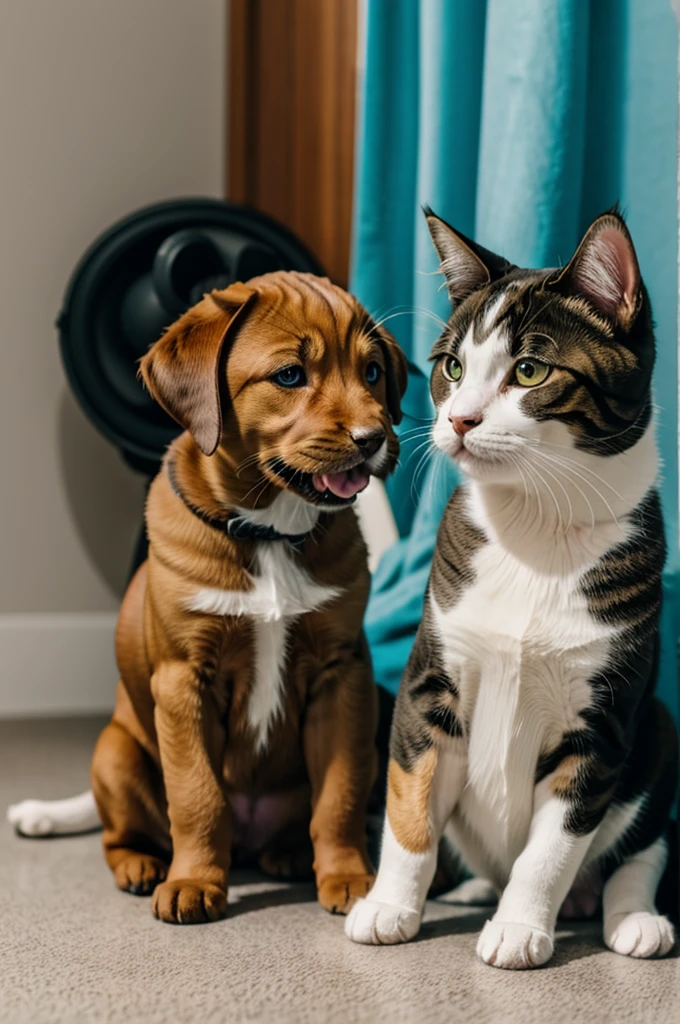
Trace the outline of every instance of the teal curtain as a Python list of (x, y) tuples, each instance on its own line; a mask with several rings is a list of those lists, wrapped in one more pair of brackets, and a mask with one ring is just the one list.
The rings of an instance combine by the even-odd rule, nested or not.
[[(677, 450), (677, 238), (676, 171), (677, 115), (677, 29), (667, 0), (365, 0), (364, 51), (353, 247), (352, 289), (376, 317), (383, 317), (413, 361), (427, 374), (427, 355), (449, 308), (419, 206), (426, 203), (465, 233), (518, 264), (530, 267), (558, 265), (568, 259), (589, 222), (618, 199), (628, 219), (657, 321), (658, 357), (655, 387), (660, 445), (664, 463), (663, 497), (669, 546), (664, 613), (661, 695), (678, 715), (676, 643), (680, 622)], [(401, 538), (383, 559), (374, 580), (366, 627), (380, 684), (395, 692), (418, 624), (437, 524), (455, 481), (453, 469), (437, 456), (421, 461), (431, 407), (425, 382), (416, 380), (409, 390), (402, 430), (402, 465), (388, 487)]]

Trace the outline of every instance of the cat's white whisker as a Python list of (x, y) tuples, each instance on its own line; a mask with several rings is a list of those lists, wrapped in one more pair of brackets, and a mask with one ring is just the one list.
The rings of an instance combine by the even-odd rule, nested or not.
[(561, 506), (551, 486), (546, 481), (542, 474), (539, 470), (537, 466), (532, 466), (533, 470), (549, 494), (553, 502), (562, 532), (564, 532), (564, 523)]
[(529, 478), (535, 491), (536, 497), (539, 529), (542, 529), (544, 518), (543, 506), (541, 498), (540, 489), (537, 485), (533, 470), (533, 467), (528, 460), (525, 463), (525, 468), (529, 474)]
[[(618, 498), (625, 503), (625, 498), (607, 481), (600, 475), (581, 462), (563, 455), (556, 455), (555, 458), (559, 458), (565, 462), (572, 463), (582, 470), (592, 475), (605, 486)], [(566, 449), (573, 451), (569, 446), (553, 445), (548, 442), (537, 439), (532, 439), (532, 444), (543, 445), (548, 445), (552, 447), (568, 448)], [(549, 453), (541, 453), (546, 455)]]
[(623, 529), (615, 512), (610, 504), (595, 484), (572, 467), (562, 465), (559, 460), (558, 456), (552, 456), (547, 453), (539, 452), (538, 454), (544, 459), (561, 465), (563, 471), (572, 473), (591, 488), (604, 504), (612, 519), (619, 529)]
[[(527, 476), (528, 476), (537, 498), (539, 513), (541, 508), (540, 503), (540, 494), (537, 486), (530, 472), (530, 467), (525, 463), (523, 468), (519, 454), (510, 454), (511, 461), (515, 464), (523, 484), (524, 492), (524, 501), (522, 507), (521, 517), (526, 520), (526, 527), (521, 537), (521, 541), (530, 536), (536, 525), (535, 521), (529, 513), (534, 507), (530, 499), (527, 484)], [(542, 525), (542, 514), (538, 515), (538, 530)]]
[(543, 471), (549, 475), (555, 482), (559, 486), (563, 493), (568, 506), (569, 513), (569, 517), (568, 521), (564, 527), (564, 533), (567, 534), (571, 528), (574, 518), (572, 502), (566, 489), (560, 480), (545, 466), (543, 466)]
[(400, 443), (408, 443), (417, 439), (429, 435), (431, 432), (432, 426), (429, 422), (426, 426), (421, 426), (402, 432), (399, 436)]
[(422, 449), (434, 445), (429, 436), (425, 440), (420, 442), (408, 455), (405, 465), (408, 465)]
[(411, 458), (418, 451), (425, 447), (426, 449), (418, 462), (411, 481), (410, 494), (413, 501), (417, 503), (419, 498), (418, 489), (418, 481), (420, 476), (424, 471), (424, 469), (435, 450), (434, 443), (428, 440), (420, 445), (412, 453)]
[(403, 316), (423, 316), (434, 321), (443, 330), (447, 330), (448, 324), (437, 315), (434, 311), (426, 309), (425, 307), (410, 307), (394, 307), (385, 315), (375, 321), (376, 327), (380, 327), (395, 318)]
[[(590, 535), (592, 537), (596, 527), (596, 519), (594, 509), (585, 492), (580, 488), (581, 487), (568, 477), (566, 478), (582, 498), (588, 509), (590, 514), (591, 522)], [(565, 467), (555, 467), (556, 472), (562, 471), (565, 475), (569, 470)], [(544, 453), (536, 453), (534, 454), (544, 455)]]

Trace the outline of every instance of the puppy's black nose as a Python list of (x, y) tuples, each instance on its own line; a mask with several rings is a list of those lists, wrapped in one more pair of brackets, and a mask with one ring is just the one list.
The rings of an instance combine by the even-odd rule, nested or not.
[(369, 458), (377, 452), (385, 440), (386, 434), (382, 428), (368, 428), (366, 429), (357, 429), (351, 432), (352, 439), (364, 456), (365, 458)]

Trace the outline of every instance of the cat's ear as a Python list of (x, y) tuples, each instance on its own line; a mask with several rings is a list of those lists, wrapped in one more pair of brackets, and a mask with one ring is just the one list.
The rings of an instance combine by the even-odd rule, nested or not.
[(514, 268), (512, 264), (474, 242), (453, 228), (426, 206), (424, 210), (431, 238), (440, 261), (440, 268), (445, 278), (447, 289), (452, 303), (457, 303), (479, 288), (504, 276)]
[(625, 329), (629, 327), (640, 307), (642, 289), (640, 271), (633, 243), (624, 221), (615, 209), (599, 216), (589, 228), (568, 265), (560, 272), (553, 284), (565, 294), (580, 295), (589, 300), (597, 310)]

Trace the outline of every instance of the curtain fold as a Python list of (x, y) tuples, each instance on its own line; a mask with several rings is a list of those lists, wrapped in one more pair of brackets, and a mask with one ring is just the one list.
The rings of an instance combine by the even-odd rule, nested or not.
[[(384, 0), (365, 0), (365, 55), (360, 112), (351, 287), (368, 309), (391, 329), (411, 359), (427, 374), (429, 349), (449, 311), (420, 206), (425, 203), (464, 232), (522, 266), (550, 266), (566, 262), (593, 217), (619, 200), (630, 226), (657, 323), (658, 358), (655, 382), (659, 441), (664, 464), (663, 500), (669, 543), (663, 626), (661, 694), (678, 717), (676, 641), (680, 628), (677, 450), (677, 31), (668, 0)], [(395, 692), (418, 625), (437, 525), (456, 480), (453, 468), (439, 456), (428, 457), (426, 427), (432, 411), (426, 387), (419, 380), (410, 386), (402, 428), (402, 463), (388, 487), (401, 538), (384, 558), (374, 578), (366, 625), (379, 683)]]

